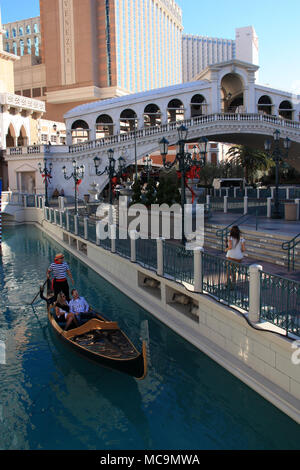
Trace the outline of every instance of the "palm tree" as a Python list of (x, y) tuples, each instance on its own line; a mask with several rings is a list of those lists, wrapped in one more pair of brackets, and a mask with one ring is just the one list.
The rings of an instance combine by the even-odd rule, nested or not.
[(250, 178), (252, 183), (254, 179), (258, 170), (268, 170), (272, 166), (273, 162), (271, 158), (263, 151), (246, 146), (242, 145), (234, 145), (228, 150), (227, 154), (229, 161), (237, 165), (241, 165), (244, 169), (244, 176), (247, 183)]

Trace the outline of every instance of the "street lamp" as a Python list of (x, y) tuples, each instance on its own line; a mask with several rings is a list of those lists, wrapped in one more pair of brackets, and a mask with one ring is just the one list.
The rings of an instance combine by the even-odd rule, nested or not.
[(185, 146), (187, 142), (188, 133), (188, 129), (182, 124), (178, 129), (178, 133), (179, 139), (178, 144), (178, 151), (174, 161), (172, 162), (167, 162), (166, 157), (168, 153), (169, 141), (165, 138), (161, 139), (159, 143), (160, 151), (162, 158), (164, 168), (169, 169), (173, 167), (178, 163), (179, 167), (179, 171), (181, 175), (181, 199), (182, 221), (182, 245), (185, 245), (186, 241), (185, 232), (185, 205), (186, 201), (185, 186), (186, 173), (194, 166), (201, 167), (201, 162), (197, 159), (196, 161), (194, 153), (194, 158), (192, 158), (191, 154), (185, 151)]
[(282, 217), (280, 213), (279, 204), (279, 166), (283, 159), (288, 157), (289, 150), (291, 145), (290, 138), (286, 137), (283, 142), (283, 146), (285, 150), (283, 153), (280, 147), (280, 130), (275, 130), (273, 134), (274, 148), (272, 152), (272, 144), (271, 140), (267, 139), (264, 145), (265, 149), (268, 154), (272, 158), (276, 165), (275, 172), (275, 178), (276, 182), (275, 183), (276, 187), (275, 192), (275, 199), (274, 210), (272, 214), (272, 219), (281, 219)]
[(108, 159), (109, 163), (102, 172), (99, 169), (100, 163), (100, 159), (96, 156), (94, 159), (95, 168), (95, 172), (97, 176), (101, 176), (107, 174), (109, 178), (109, 202), (111, 206), (112, 204), (112, 178), (121, 176), (124, 172), (126, 168), (126, 161), (122, 156), (118, 158), (118, 169), (115, 168), (116, 162), (114, 155), (114, 150), (109, 148), (108, 153)]
[(204, 167), (206, 164), (206, 160), (207, 150), (208, 140), (206, 137), (202, 136), (199, 140), (200, 156), (201, 154), (202, 166)]
[(67, 180), (71, 180), (69, 179), (73, 178), (75, 187), (75, 215), (78, 215), (78, 210), (77, 195), (78, 187), (84, 177), (85, 172), (85, 168), (83, 164), (79, 167), (78, 168), (77, 163), (74, 159), (73, 162), (73, 171), (70, 176), (67, 176), (66, 169), (65, 165), (62, 169), (64, 177)]
[(152, 162), (153, 164), (151, 157), (147, 154), (144, 160), (144, 164), (145, 170), (147, 174), (147, 180), (149, 183), (150, 175), (150, 174), (152, 170)]
[(53, 166), (51, 161), (49, 164), (49, 169), (47, 166), (47, 161), (48, 160), (44, 159), (44, 168), (42, 168), (42, 164), (40, 161), (38, 164), (39, 170), (44, 180), (45, 190), (45, 206), (49, 207), (48, 194), (48, 185), (50, 182), (51, 177), (52, 179), (52, 168)]

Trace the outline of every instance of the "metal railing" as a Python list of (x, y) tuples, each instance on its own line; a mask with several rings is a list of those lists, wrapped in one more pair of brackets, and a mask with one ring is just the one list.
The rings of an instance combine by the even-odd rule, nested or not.
[(229, 305), (233, 305), (248, 311), (249, 309), (249, 267), (244, 265), (227, 260), (207, 253), (203, 253), (203, 290), (207, 292), (219, 301), (225, 302)]
[(299, 232), (296, 236), (289, 241), (283, 243), (282, 245), (282, 249), (288, 252), (287, 256), (288, 258), (288, 271), (290, 271), (290, 269), (295, 270), (295, 250), (296, 246), (300, 245), (300, 234)]
[(285, 330), (288, 337), (288, 332), (300, 336), (300, 282), (288, 279), (275, 275), (264, 272), (261, 272), (261, 285), (260, 290), (261, 294), (260, 311), (260, 321), (265, 320)]
[[(201, 257), (201, 275), (200, 279), (201, 291), (211, 296), (218, 301), (243, 310), (246, 312), (250, 312), (250, 267), (241, 263), (230, 261), (222, 257), (202, 252)], [(259, 311), (259, 320), (269, 322), (285, 330), (286, 335), (293, 334), (300, 336), (300, 282), (261, 271), (259, 284), (255, 296), (260, 298)], [(164, 241), (162, 255), (163, 276), (167, 278), (183, 284), (192, 291), (192, 286), (199, 285), (199, 280), (195, 278), (195, 252), (175, 243)], [(87, 219), (85, 223), (83, 218), (78, 217), (78, 236), (82, 238), (87, 234), (87, 240), (109, 251), (115, 247), (116, 254), (127, 259), (132, 259), (132, 243), (129, 237), (121, 240), (117, 230), (117, 238), (114, 242), (109, 238), (100, 241), (97, 236), (97, 224), (96, 220)], [(135, 244), (135, 261), (145, 268), (157, 271), (159, 253), (157, 240), (136, 239)], [(63, 213), (60, 217), (54, 217), (54, 209), (45, 207), (45, 218), (51, 223), (62, 223), (66, 225), (67, 215)], [(74, 231), (74, 216), (69, 215), (69, 232)], [(83, 228), (86, 223), (87, 231)], [(226, 227), (222, 232), (230, 227)]]

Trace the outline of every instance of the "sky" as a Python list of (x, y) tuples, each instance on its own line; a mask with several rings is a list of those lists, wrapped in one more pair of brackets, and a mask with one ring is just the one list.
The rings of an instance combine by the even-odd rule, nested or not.
[[(299, 32), (300, 0), (252, 0), (248, 1), (242, 0), (176, 0), (177, 4), (182, 8), (184, 33), (193, 34), (231, 39), (235, 39), (235, 29), (239, 27), (253, 26), (259, 38), (260, 68), (259, 75), (259, 83), (268, 86), (300, 94), (300, 36)], [(6, 23), (32, 17), (39, 16), (39, 0), (0, 0), (2, 15), (2, 22)]]

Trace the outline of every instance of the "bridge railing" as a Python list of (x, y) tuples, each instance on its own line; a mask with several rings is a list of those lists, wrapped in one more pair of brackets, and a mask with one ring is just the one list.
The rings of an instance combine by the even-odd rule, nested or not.
[[(134, 262), (149, 270), (156, 272), (158, 275), (185, 285), (187, 292), (197, 292), (212, 296), (216, 300), (249, 313), (249, 317), (253, 321), (267, 321), (282, 328), (287, 336), (291, 333), (300, 336), (300, 283), (277, 275), (273, 275), (263, 271), (259, 271), (257, 266), (248, 266), (225, 259), (224, 256), (218, 256), (207, 253), (203, 250), (187, 250), (182, 246), (170, 241), (138, 239), (139, 240), (119, 239), (117, 230), (117, 240), (99, 240), (97, 234), (97, 221), (75, 216), (67, 212), (62, 212), (60, 217), (54, 208), (44, 207), (44, 215), (46, 220), (81, 239), (81, 244), (87, 241), (130, 261)], [(77, 246), (73, 242), (72, 247)]]
[(207, 124), (217, 122), (225, 122), (229, 121), (234, 122), (242, 121), (261, 122), (272, 124), (278, 127), (282, 127), (300, 130), (300, 122), (296, 121), (287, 120), (277, 116), (268, 115), (257, 113), (245, 113), (241, 114), (227, 113), (217, 113), (213, 114), (200, 116), (178, 122), (173, 122), (159, 126), (148, 127), (123, 134), (118, 134), (91, 141), (88, 141), (83, 143), (70, 145), (69, 150), (70, 153), (76, 153), (84, 151), (103, 147), (114, 144), (131, 141), (153, 135), (165, 133), (171, 131), (176, 130), (179, 124), (183, 124), (188, 128), (202, 124)]

